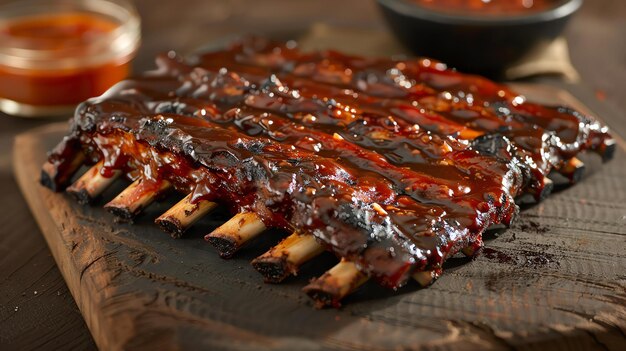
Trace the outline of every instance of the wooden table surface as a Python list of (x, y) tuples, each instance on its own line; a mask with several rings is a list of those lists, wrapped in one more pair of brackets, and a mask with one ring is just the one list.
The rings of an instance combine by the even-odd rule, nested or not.
[[(40, 232), (15, 183), (11, 166), (11, 148), (14, 135), (47, 122), (40, 120), (26, 120), (0, 115), (0, 224), (0, 342), (0, 349), (94, 349), (95, 345)], [(297, 2), (288, 0), (252, 1), (247, 0), (193, 1), (158, 1), (141, 0), (136, 2), (143, 20), (143, 45), (135, 62), (135, 69), (141, 71), (152, 67), (152, 59), (157, 52), (174, 49), (184, 53), (223, 36), (241, 33), (265, 34), (276, 37), (296, 37), (316, 22), (323, 22), (331, 25), (386, 30), (373, 1), (358, 0)], [(595, 97), (593, 104), (598, 108), (624, 117), (624, 123), (612, 125), (614, 132), (626, 137), (626, 86), (626, 0), (589, 0), (572, 22), (566, 33), (574, 65), (582, 75), (582, 83), (571, 87), (573, 93)]]

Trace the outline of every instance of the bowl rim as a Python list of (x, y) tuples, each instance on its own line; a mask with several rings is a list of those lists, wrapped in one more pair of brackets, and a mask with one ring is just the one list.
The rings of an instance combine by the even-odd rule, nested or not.
[(451, 13), (446, 13), (430, 9), (423, 7), (416, 3), (411, 3), (410, 0), (377, 0), (378, 4), (400, 14), (423, 20), (442, 24), (461, 25), (512, 25), (529, 24), (545, 22), (549, 22), (570, 16), (578, 10), (583, 4), (583, 0), (566, 0), (561, 4), (544, 11), (518, 15), (504, 16), (459, 15)]

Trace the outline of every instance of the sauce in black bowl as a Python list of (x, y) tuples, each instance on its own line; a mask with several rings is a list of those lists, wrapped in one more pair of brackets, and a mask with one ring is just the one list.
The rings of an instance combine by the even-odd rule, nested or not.
[[(377, 0), (388, 24), (398, 39), (416, 54), (435, 58), (464, 71), (477, 73), (497, 78), (504, 70), (519, 61), (536, 48), (553, 40), (560, 35), (570, 17), (581, 5), (583, 0), (534, 0), (530, 7), (524, 6), (530, 4), (525, 0)], [(469, 9), (472, 5), (477, 7)]]
[(504, 15), (521, 15), (540, 12), (552, 9), (566, 2), (565, 0), (410, 0), (414, 3), (430, 10), (453, 14), (463, 14), (472, 15), (472, 14), (497, 16)]

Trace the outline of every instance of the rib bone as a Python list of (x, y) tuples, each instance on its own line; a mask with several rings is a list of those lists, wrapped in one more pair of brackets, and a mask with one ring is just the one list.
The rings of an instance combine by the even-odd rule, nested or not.
[(593, 150), (595, 151), (601, 156), (603, 161), (605, 162), (611, 160), (614, 156), (615, 152), (617, 148), (617, 141), (614, 139), (605, 139), (597, 150)]
[(412, 277), (420, 286), (425, 287), (430, 285), (438, 278), (440, 274), (436, 270), (432, 270), (428, 271), (420, 271), (413, 273)]
[(188, 195), (155, 220), (155, 223), (159, 225), (163, 230), (169, 233), (173, 238), (180, 238), (185, 231), (201, 218), (217, 207), (217, 204), (213, 202), (204, 200), (200, 200), (194, 203), (192, 201), (192, 194), (188, 194)]
[(247, 242), (266, 230), (266, 227), (258, 216), (255, 213), (246, 212), (239, 213), (209, 234), (205, 236), (205, 240), (215, 246), (221, 257), (226, 258), (230, 257)]
[(585, 170), (585, 164), (577, 158), (573, 157), (565, 163), (561, 170), (559, 170), (560, 173), (569, 179), (570, 183), (574, 184), (581, 180)]
[(156, 181), (139, 178), (124, 190), (116, 197), (104, 206), (105, 209), (117, 216), (126, 220), (131, 220), (145, 208), (149, 205), (160, 195), (171, 187), (171, 184), (165, 180)]
[(77, 201), (82, 204), (87, 204), (91, 202), (96, 198), (118, 178), (123, 173), (119, 170), (113, 170), (106, 176), (102, 174), (103, 165), (103, 161), (100, 161), (84, 174), (66, 190), (69, 194), (76, 198)]
[[(329, 306), (337, 308), (341, 306), (340, 301), (345, 297), (353, 292), (368, 280), (369, 276), (359, 271), (356, 265), (349, 261), (342, 259), (343, 260), (321, 276), (304, 287), (303, 291), (309, 295), (315, 302), (317, 308)], [(425, 287), (433, 283), (440, 276), (440, 270), (427, 270), (413, 273), (412, 277), (420, 286)]]
[(553, 192), (554, 188), (554, 183), (550, 178), (546, 177), (544, 177), (543, 182), (543, 187), (542, 187), (540, 192), (536, 197), (537, 202), (540, 202), (544, 200)]
[(266, 282), (273, 283), (278, 283), (285, 279), (289, 275), (296, 275), (300, 265), (322, 253), (324, 250), (323, 246), (319, 244), (313, 235), (294, 233), (283, 240), (264, 254), (252, 261), (253, 267), (264, 276)]
[(320, 277), (310, 282), (303, 290), (306, 293), (315, 301), (317, 308), (321, 308), (326, 306), (341, 307), (340, 300), (355, 290), (368, 280), (368, 276), (358, 270), (357, 266), (352, 262), (342, 259), (342, 261), (329, 270)]
[(77, 152), (71, 160), (67, 160), (62, 163), (63, 166), (54, 164), (47, 160), (42, 167), (40, 182), (45, 186), (55, 191), (63, 190), (73, 176), (83, 164), (85, 160), (85, 156), (83, 152)]

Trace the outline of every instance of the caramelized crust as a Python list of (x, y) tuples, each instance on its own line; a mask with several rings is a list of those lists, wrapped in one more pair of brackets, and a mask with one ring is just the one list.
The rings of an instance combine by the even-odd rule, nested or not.
[(331, 51), (304, 54), (290, 43), (279, 44), (259, 39), (245, 39), (224, 50), (204, 53), (185, 59), (172, 54), (157, 57), (158, 70), (119, 83), (102, 96), (79, 105), (69, 135), (49, 157), (55, 169), (45, 172), (45, 184), (58, 191), (67, 180), (63, 170), (71, 168), (72, 153), (84, 152), (92, 162), (103, 160), (104, 169), (170, 183), (177, 189), (191, 194), (191, 202), (212, 201), (229, 206), (233, 213), (255, 213), (266, 226), (312, 235), (327, 249), (356, 264), (361, 273), (375, 277), (382, 284), (396, 289), (417, 271), (439, 272), (445, 259), (463, 249), (474, 253), (482, 244), (482, 232), (492, 224), (509, 223), (518, 211), (513, 199), (528, 192), (541, 200), (552, 186), (546, 177), (551, 170), (577, 169), (571, 159), (584, 149), (594, 150), (609, 158), (613, 145), (606, 128), (591, 118), (569, 108), (534, 105), (505, 87), (477, 76), (463, 75), (429, 59), (399, 60), (356, 58)]

